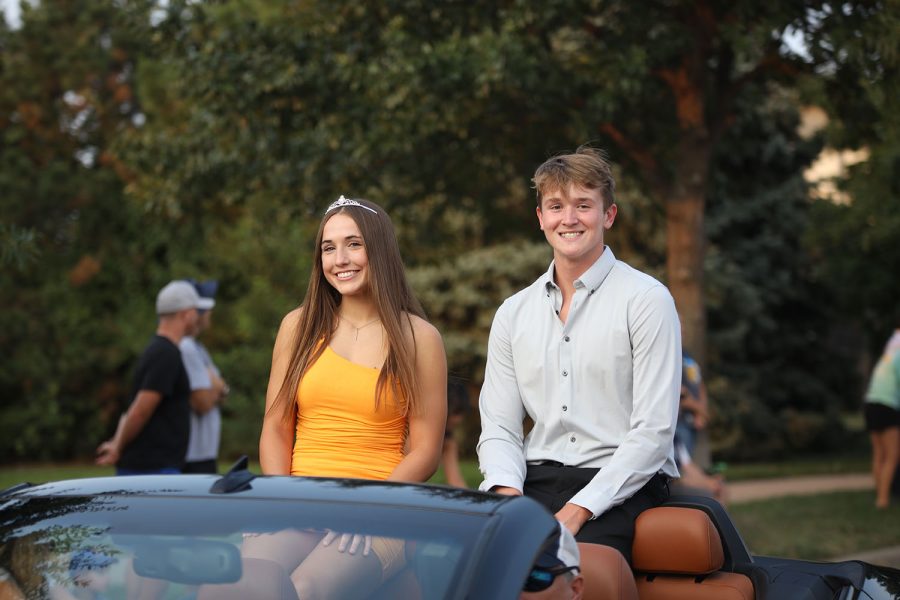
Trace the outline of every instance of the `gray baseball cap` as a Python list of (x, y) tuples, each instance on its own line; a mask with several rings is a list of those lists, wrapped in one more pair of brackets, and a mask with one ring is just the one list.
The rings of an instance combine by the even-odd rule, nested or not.
[(211, 309), (214, 305), (214, 300), (207, 298), (202, 298), (198, 293), (194, 286), (188, 282), (183, 280), (177, 280), (169, 283), (161, 289), (157, 296), (156, 303), (156, 311), (158, 315), (170, 314), (183, 310), (193, 308), (205, 310)]

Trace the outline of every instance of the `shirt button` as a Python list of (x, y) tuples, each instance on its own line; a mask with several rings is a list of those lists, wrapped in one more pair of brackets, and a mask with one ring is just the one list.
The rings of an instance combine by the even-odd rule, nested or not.
[(570, 341), (570, 337), (569, 336), (565, 336), (564, 339), (564, 341), (568, 342)]
[(574, 436), (573, 435), (570, 439), (570, 442), (574, 442), (576, 441), (576, 437)]
[(568, 372), (567, 371), (563, 371), (562, 374), (564, 377), (568, 375)]
[(567, 411), (567, 406), (563, 405), (565, 406), (562, 406), (562, 409), (564, 412)]

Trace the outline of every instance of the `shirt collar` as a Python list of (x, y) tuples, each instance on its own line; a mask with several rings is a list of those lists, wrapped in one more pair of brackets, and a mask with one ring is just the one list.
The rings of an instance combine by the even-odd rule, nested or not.
[[(617, 260), (609, 246), (604, 246), (604, 250), (600, 257), (574, 282), (576, 288), (581, 287), (585, 287), (591, 294), (603, 283)], [(548, 269), (543, 277), (545, 288), (557, 288), (553, 278), (555, 266), (555, 261), (552, 261)]]

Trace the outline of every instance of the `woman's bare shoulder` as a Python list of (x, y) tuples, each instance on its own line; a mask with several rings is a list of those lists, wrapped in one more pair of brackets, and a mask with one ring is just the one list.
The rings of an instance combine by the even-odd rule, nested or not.
[(437, 328), (425, 319), (416, 315), (409, 314), (409, 317), (415, 339), (419, 342), (429, 343), (442, 343), (442, 338), (440, 333)]
[(286, 314), (283, 318), (281, 324), (281, 328), (290, 327), (295, 327), (299, 323), (303, 310), (303, 306), (299, 306)]

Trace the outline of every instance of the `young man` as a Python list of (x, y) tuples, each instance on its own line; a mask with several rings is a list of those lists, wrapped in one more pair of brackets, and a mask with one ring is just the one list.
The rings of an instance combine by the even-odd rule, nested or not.
[[(610, 166), (599, 151), (583, 147), (574, 153), (551, 158), (535, 171), (538, 222), (555, 256), (547, 272), (531, 285), (505, 301), (496, 313), (490, 334), (485, 381), (480, 398), (482, 432), (478, 447), (480, 468), (485, 478), (479, 489), (514, 495), (525, 493), (542, 503), (581, 541), (609, 545), (619, 550), (630, 563), (635, 518), (645, 509), (658, 505), (668, 496), (667, 480), (678, 475), (672, 451), (681, 380), (681, 345), (679, 321), (671, 295), (661, 283), (618, 260), (604, 243), (604, 233), (613, 225), (617, 212)], [(527, 414), (535, 424), (525, 438), (523, 420)]]
[[(179, 346), (190, 384), (190, 402), (191, 406), (189, 443), (183, 473), (207, 473), (214, 474), (218, 472), (217, 463), (221, 432), (221, 418), (220, 407), (228, 393), (229, 389), (205, 347), (197, 338), (210, 327), (211, 321), (212, 309), (205, 310), (201, 309), (196, 329), (182, 339)], [(199, 282), (190, 281), (201, 297), (213, 303), (219, 282), (213, 280)]]
[(189, 402), (190, 388), (178, 345), (185, 335), (196, 328), (198, 309), (209, 309), (212, 305), (211, 301), (200, 298), (193, 286), (185, 281), (173, 281), (161, 289), (156, 300), (156, 309), (159, 319), (156, 333), (141, 356), (134, 377), (134, 396), (128, 410), (121, 418), (114, 437), (98, 446), (96, 463), (104, 465), (116, 464), (117, 475), (173, 473), (180, 473), (188, 443), (190, 406)]

